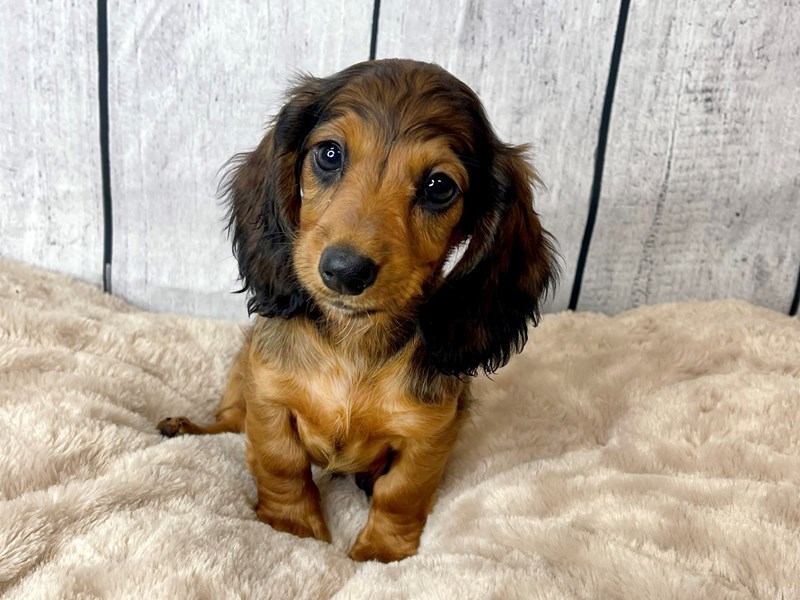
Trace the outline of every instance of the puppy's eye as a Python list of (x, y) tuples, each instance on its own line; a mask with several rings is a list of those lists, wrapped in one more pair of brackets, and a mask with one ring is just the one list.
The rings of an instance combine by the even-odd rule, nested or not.
[(316, 149), (314, 154), (317, 165), (324, 171), (336, 171), (342, 168), (343, 158), (341, 147), (335, 142), (331, 141), (327, 141), (320, 144)]
[(449, 177), (442, 173), (434, 173), (426, 179), (423, 189), (425, 204), (431, 208), (436, 209), (444, 208), (447, 205), (454, 199), (459, 191), (457, 184)]

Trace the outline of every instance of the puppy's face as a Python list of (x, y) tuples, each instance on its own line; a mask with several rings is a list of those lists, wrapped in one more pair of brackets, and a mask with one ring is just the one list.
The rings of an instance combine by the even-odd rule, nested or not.
[(299, 230), (294, 249), (294, 262), (299, 280), (328, 315), (349, 318), (371, 315), (393, 316), (417, 305), (436, 280), (450, 251), (464, 237), (457, 227), (462, 217), (464, 197), (469, 191), (469, 174), (456, 151), (467, 142), (450, 135), (438, 134), (423, 104), (408, 100), (360, 111), (348, 107), (363, 90), (356, 87), (343, 95), (344, 105), (330, 107), (335, 116), (316, 127), (307, 138), (305, 155), (300, 172), (301, 200)]
[[(250, 295), (248, 308), (266, 317), (326, 316), (347, 321), (385, 318), (415, 324), (424, 348), (424, 361), (440, 371), (457, 374), (496, 370), (526, 343), (528, 322), (538, 320), (541, 299), (554, 282), (557, 272), (553, 246), (532, 207), (532, 186), (537, 177), (519, 147), (505, 145), (495, 136), (477, 96), (464, 84), (438, 66), (406, 60), (382, 60), (357, 64), (327, 79), (305, 78), (296, 86), (259, 147), (235, 160), (227, 185), (234, 252), (238, 260), (240, 274)], [(441, 270), (450, 252), (463, 241), (467, 249), (445, 279)]]

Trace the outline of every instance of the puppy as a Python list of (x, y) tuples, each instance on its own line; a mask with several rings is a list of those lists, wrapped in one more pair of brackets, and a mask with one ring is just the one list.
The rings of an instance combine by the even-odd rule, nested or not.
[[(497, 138), (475, 93), (439, 66), (405, 60), (379, 60), (358, 64), (326, 79), (302, 77), (256, 150), (236, 157), (223, 188), (229, 203), (233, 249), (255, 323), (231, 371), (215, 424), (201, 427), (182, 417), (165, 419), (158, 426), (166, 436), (234, 431), (247, 433), (247, 459), (258, 486), (257, 517), (279, 531), (331, 541), (310, 467), (313, 463), (330, 472), (357, 474), (358, 483), (373, 494), (368, 518), (348, 556), (355, 560), (395, 561), (414, 554), (458, 431), (470, 403), (469, 379), (479, 371), (494, 372), (527, 342), (528, 322), (538, 322), (541, 300), (554, 283), (557, 270), (553, 245), (532, 207), (532, 186), (538, 178), (523, 156), (524, 148), (505, 145)], [(467, 248), (447, 275), (445, 262), (459, 246)]]

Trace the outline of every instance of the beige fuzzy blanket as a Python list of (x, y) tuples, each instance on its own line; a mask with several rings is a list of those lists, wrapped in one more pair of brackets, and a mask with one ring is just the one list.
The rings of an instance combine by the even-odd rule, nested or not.
[(9, 598), (386, 598), (800, 598), (800, 322), (735, 300), (645, 307), (614, 317), (581, 313), (548, 314), (523, 353), (493, 378), (475, 382), (480, 405), (460, 437), (416, 556), (393, 565), (352, 563), (345, 554), (367, 516), (368, 500), (350, 479), (316, 473), (333, 539), (332, 545), (278, 533), (254, 519), (255, 487), (244, 463), (242, 435), (163, 439), (154, 428), (160, 418), (181, 412), (201, 420), (211, 418), (242, 333), (236, 324), (141, 312), (84, 284), (7, 261), (0, 261), (0, 592)]

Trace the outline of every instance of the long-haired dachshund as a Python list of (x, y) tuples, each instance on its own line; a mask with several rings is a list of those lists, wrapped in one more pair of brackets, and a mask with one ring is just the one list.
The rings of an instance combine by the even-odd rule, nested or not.
[[(158, 425), (164, 435), (246, 432), (248, 464), (258, 483), (257, 517), (277, 530), (331, 541), (311, 472), (312, 463), (332, 472), (356, 474), (359, 484), (373, 493), (367, 522), (348, 555), (355, 560), (395, 561), (414, 554), (458, 430), (470, 402), (469, 379), (479, 371), (494, 372), (527, 342), (528, 322), (538, 322), (541, 300), (554, 282), (557, 271), (553, 246), (533, 209), (531, 188), (538, 178), (520, 148), (503, 144), (496, 136), (475, 93), (439, 66), (404, 60), (380, 60), (357, 64), (329, 78), (302, 78), (256, 150), (235, 158), (224, 188), (229, 202), (233, 248), (255, 323), (231, 371), (215, 424), (203, 428), (182, 417), (166, 419)], [(459, 246), (467, 247), (448, 274), (444, 264)]]

